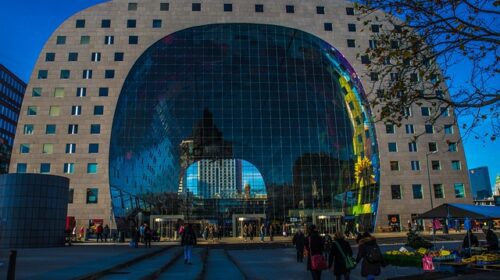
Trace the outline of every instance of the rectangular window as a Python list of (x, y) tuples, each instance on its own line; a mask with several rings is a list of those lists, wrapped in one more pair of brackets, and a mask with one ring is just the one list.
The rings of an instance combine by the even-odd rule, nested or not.
[(386, 133), (389, 134), (394, 134), (395, 132), (395, 125), (393, 124), (387, 124), (385, 125), (386, 129)]
[(354, 24), (348, 24), (348, 31), (351, 32), (356, 32), (356, 25)]
[(106, 35), (108, 36), (105, 36), (104, 40), (104, 44), (107, 45), (113, 45), (114, 43), (114, 36)]
[(451, 162), (451, 166), (452, 170), (461, 170), (461, 162), (458, 160), (452, 160)]
[(70, 52), (69, 54), (68, 52), (68, 61), (78, 61), (78, 53), (74, 52)]
[(89, 44), (90, 42), (90, 36), (88, 36), (84, 35), (86, 36), (81, 36), (80, 40), (80, 44)]
[(90, 174), (96, 174), (98, 170), (98, 164), (96, 163), (88, 163), (87, 166), (87, 173)]
[(122, 52), (115, 52), (114, 57), (114, 61), (123, 61), (124, 59), (124, 53)]
[(160, 11), (168, 11), (169, 9), (169, 3), (163, 2), (164, 3), (160, 3)]
[(91, 124), (90, 129), (90, 133), (93, 134), (100, 134), (101, 127), (100, 124)]
[(428, 144), (428, 148), (429, 152), (436, 152), (438, 150), (437, 147), (437, 143), (435, 142), (429, 142)]
[(28, 135), (32, 135), (34, 130), (34, 125), (32, 124), (26, 124), (24, 125), (23, 134)]
[(51, 167), (50, 163), (41, 163), (40, 166), (40, 173), (45, 174), (50, 173), (50, 165)]
[(134, 44), (138, 44), (138, 36), (129, 36), (129, 44), (133, 45)]
[(255, 7), (255, 12), (258, 13), (263, 13), (264, 11), (264, 5), (262, 4), (256, 4)]
[(98, 202), (98, 189), (96, 188), (87, 188), (86, 193), (86, 203), (89, 204), (97, 204)]
[(433, 125), (426, 124), (425, 127), (425, 133), (428, 134), (432, 134), (434, 133), (434, 129)]
[(57, 36), (56, 40), (56, 44), (58, 45), (62, 45), (66, 44), (66, 36)]
[[(371, 62), (371, 61), (368, 55), (362, 55), (361, 58), (361, 63), (364, 64), (370, 64)], [(352, 41), (353, 48), (355, 44), (355, 43), (354, 39), (353, 41), (352, 39), (353, 43)], [(347, 40), (348, 46), (349, 48), (349, 40)], [(380, 97), (384, 96), (382, 95), (383, 96), (378, 96)], [(382, 91), (383, 93), (383, 90)]]
[(400, 185), (391, 185), (391, 193), (392, 199), (400, 199), (402, 198), (401, 187)]
[(449, 108), (440, 108), (441, 116), (444, 117), (448, 117), (450, 115), (449, 112)]
[(286, 5), (286, 13), (294, 13), (294, 6), (292, 5)]
[(420, 166), (419, 161), (411, 161), (411, 170), (414, 171), (418, 171), (420, 170)]
[(93, 62), (97, 62), (101, 61), (101, 53), (99, 52), (93, 52), (91, 55), (91, 61)]
[(413, 124), (406, 124), (405, 127), (406, 134), (414, 134), (414, 128)]
[(136, 20), (134, 19), (128, 19), (127, 22), (127, 28), (136, 28)]
[(69, 79), (70, 77), (70, 70), (64, 69), (62, 70), (60, 70), (60, 79)]
[(457, 143), (455, 142), (449, 142), (448, 145), (448, 152), (457, 152)]
[(390, 165), (391, 171), (399, 171), (399, 162), (397, 161), (390, 161)]
[(333, 27), (332, 23), (326, 22), (324, 24), (324, 30), (327, 31), (333, 31)]
[(424, 116), (430, 116), (430, 108), (428, 107), (421, 107), (421, 115)]
[(444, 97), (443, 90), (437, 90), (435, 91), (436, 97), (440, 98), (443, 98)]
[(418, 152), (417, 145), (417, 143), (415, 142), (410, 142), (409, 144), (408, 142), (409, 152)]
[(233, 11), (233, 7), (232, 4), (228, 3), (225, 3), (223, 6), (224, 13), (225, 12), (231, 12)]
[(346, 15), (354, 15), (354, 8), (350, 7), (346, 7)]
[(60, 107), (58, 106), (50, 106), (49, 109), (49, 116), (54, 117), (56, 117), (60, 115)]
[(47, 79), (48, 75), (48, 70), (40, 70), (39, 69), (37, 78), (40, 79)]
[(67, 143), (65, 149), (65, 153), (70, 154), (74, 154), (76, 151), (76, 144), (74, 143)]
[[(355, 48), (355, 40), (353, 39), (347, 39), (347, 47), (351, 48)], [(370, 62), (367, 55), (363, 56), (361, 58), (363, 64), (369, 64)], [(366, 63), (363, 63), (363, 58), (365, 58), (364, 61)], [(367, 60), (368, 58), (368, 62)]]
[(453, 125), (449, 124), (450, 125), (444, 125), (444, 130), (445, 134), (449, 134), (449, 135), (453, 134)]
[(106, 69), (108, 70), (105, 70), (105, 76), (104, 74), (105, 79), (113, 79), (115, 76), (115, 70), (110, 69)]
[(395, 40), (391, 40), (390, 43), (391, 45), (391, 49), (398, 49), (399, 47), (399, 42)]
[(26, 173), (27, 171), (27, 164), (25, 163), (17, 163), (16, 172), (19, 173)]
[(403, 110), (403, 115), (407, 117), (408, 117), (412, 116), (412, 112), (411, 107), (404, 107)]
[(378, 33), (380, 30), (380, 26), (378, 25), (371, 25), (371, 31), (374, 33)]
[(77, 19), (76, 22), (75, 27), (78, 28), (84, 28), (85, 26), (85, 20), (83, 19)]
[(378, 81), (378, 73), (375, 72), (371, 72), (370, 75), (370, 80), (373, 81)]
[(393, 142), (389, 142), (388, 144), (388, 148), (389, 152), (397, 152), (397, 143)]
[(30, 144), (20, 144), (20, 153), (29, 153), (30, 151)]
[(134, 2), (130, 2), (132, 3), (128, 3), (128, 10), (131, 11), (136, 11), (138, 6), (138, 4)]
[(108, 96), (109, 90), (110, 89), (106, 88), (102, 87), (103, 88), (99, 88), (99, 97), (103, 97)]
[(86, 70), (83, 70), (82, 77), (84, 79), (92, 79), (92, 70), (88, 69), (84, 69)]
[(90, 145), (89, 143), (88, 152), (89, 153), (98, 153), (99, 151), (99, 144), (95, 143), (91, 143)]
[(374, 49), (377, 48), (377, 40), (369, 40), (369, 47), (370, 49)]
[(101, 21), (101, 28), (110, 28), (111, 26), (111, 20), (109, 19), (104, 19), (102, 20)]
[(316, 9), (317, 14), (325, 14), (325, 10), (323, 6), (317, 6)]
[(94, 107), (94, 115), (103, 115), (104, 110), (104, 106), (102, 105), (97, 105), (95, 106)]
[(46, 125), (45, 134), (51, 135), (56, 134), (56, 125), (54, 124), (48, 124)]
[(192, 3), (192, 11), (201, 11), (201, 3)]
[(50, 62), (51, 62), (55, 60), (55, 53), (46, 53), (45, 60), (45, 61)]
[(68, 125), (68, 134), (78, 134), (78, 125), (76, 124), (72, 124)]
[(435, 198), (440, 199), (441, 199), (445, 197), (444, 193), (444, 189), (442, 184), (433, 184), (434, 192), (434, 194)]
[(162, 26), (162, 20), (160, 19), (154, 19), (152, 22), (152, 28), (161, 28)]
[(33, 88), (32, 91), (32, 97), (40, 97), (42, 94), (42, 88)]
[(63, 98), (65, 95), (65, 89), (63, 88), (58, 87), (54, 89), (54, 97), (57, 98)]
[(441, 170), (441, 168), (440, 161), (438, 160), (432, 160), (431, 163), (432, 170)]
[(410, 76), (410, 81), (414, 82), (418, 82), (420, 79), (418, 73), (411, 73)]
[(423, 197), (423, 192), (422, 185), (418, 184), (413, 184), (412, 186), (413, 194), (413, 198), (416, 199), (422, 199)]
[(42, 153), (45, 154), (53, 154), (53, 144), (43, 144), (42, 147)]
[(76, 116), (82, 115), (81, 114), (81, 106), (77, 105), (79, 106), (72, 106), (71, 113), (71, 115)]
[(37, 110), (39, 109), (35, 106), (28, 106), (27, 111), (27, 115), (30, 116), (36, 116), (37, 114)]
[(455, 183), (454, 185), (455, 197), (458, 198), (463, 198), (465, 197), (465, 193), (464, 184), (460, 183)]
[(76, 92), (76, 96), (79, 97), (85, 97), (86, 95), (86, 88), (82, 87), (78, 87)]
[(74, 189), (72, 188), (69, 189), (68, 198), (68, 204), (72, 204), (74, 199)]
[(74, 172), (74, 163), (64, 163), (63, 168), (63, 173), (68, 174), (73, 174)]

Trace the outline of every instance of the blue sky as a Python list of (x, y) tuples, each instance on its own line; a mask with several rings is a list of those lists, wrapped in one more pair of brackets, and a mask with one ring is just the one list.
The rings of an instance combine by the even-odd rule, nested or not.
[[(70, 16), (83, 9), (98, 3), (107, 2), (102, 0), (12, 0), (3, 2), (0, 11), (0, 63), (4, 65), (25, 81), (28, 81), (37, 59), (46, 41), (54, 30)], [(469, 169), (481, 166), (488, 166), (493, 186), (496, 174), (500, 174), (500, 164), (497, 158), (500, 147), (500, 140), (493, 142), (487, 139), (483, 140), (477, 140), (473, 137), (469, 137), (463, 140)], [(447, 74), (453, 76), (456, 80), (465, 80), (467, 71), (458, 66), (450, 70)], [(490, 126), (486, 125), (478, 129), (479, 133), (490, 130)], [(467, 119), (459, 119), (460, 123), (465, 123)]]

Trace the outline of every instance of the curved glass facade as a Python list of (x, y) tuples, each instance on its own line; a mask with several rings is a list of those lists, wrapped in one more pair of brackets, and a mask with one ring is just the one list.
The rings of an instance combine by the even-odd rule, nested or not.
[[(124, 217), (135, 208), (148, 208), (141, 204), (144, 198), (154, 198), (156, 194), (166, 193), (177, 201), (167, 201), (162, 214), (181, 215), (190, 220), (234, 220), (236, 216), (257, 215), (269, 223), (315, 222), (336, 215), (355, 217), (368, 226), (372, 224), (376, 210), (378, 191), (378, 163), (374, 130), (370, 120), (370, 113), (364, 104), (364, 93), (355, 72), (342, 55), (334, 48), (317, 37), (299, 30), (270, 25), (250, 24), (216, 24), (190, 28), (168, 35), (153, 45), (138, 59), (128, 75), (119, 98), (113, 122), (109, 162), (110, 182), (114, 210), (117, 217)], [(255, 187), (244, 183), (244, 176), (259, 176)], [(213, 183), (199, 185), (207, 180)]]

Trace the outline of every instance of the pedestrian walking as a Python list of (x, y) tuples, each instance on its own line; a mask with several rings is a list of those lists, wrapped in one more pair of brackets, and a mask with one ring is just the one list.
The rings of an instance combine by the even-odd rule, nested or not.
[(84, 240), (85, 234), (85, 227), (83, 226), (81, 226), (79, 231), (78, 240), (78, 241), (82, 241), (83, 238)]
[(375, 237), (371, 236), (368, 232), (362, 234), (361, 238), (358, 243), (359, 244), (358, 253), (356, 260), (356, 264), (362, 261), (361, 268), (361, 275), (369, 280), (373, 280), (377, 276), (381, 275), (381, 266), (385, 265), (382, 254), (378, 245), (376, 241)]
[(344, 280), (350, 280), (350, 270), (354, 268), (353, 265), (355, 265), (354, 260), (352, 256), (352, 249), (349, 243), (345, 239), (344, 235), (340, 232), (336, 232), (334, 235), (334, 240), (333, 240), (329, 255), (329, 268), (333, 268), (333, 272), (336, 278), (336, 280), (340, 280), (343, 276)]
[(139, 227), (140, 241), (142, 243), (144, 243), (144, 237), (145, 225), (143, 224)]
[(273, 241), (274, 233), (274, 227), (272, 223), (269, 227), (269, 233), (270, 241)]
[(297, 262), (298, 262), (302, 263), (303, 261), (304, 254), (305, 238), (304, 233), (299, 229), (294, 236), (292, 240), (293, 244), (294, 245), (295, 245), (297, 257)]
[(253, 241), (254, 232), (254, 228), (252, 224), (250, 222), (248, 229), (249, 234), (250, 238), (250, 241)]
[(181, 236), (181, 244), (184, 248), (184, 263), (187, 264), (191, 264), (191, 258), (192, 250), (193, 246), (197, 244), (196, 236), (191, 224), (187, 224)]
[(149, 248), (151, 248), (151, 244), (153, 233), (153, 232), (147, 223), (146, 225), (145, 223), (144, 236), (144, 240), (145, 246), (147, 249), (149, 245)]
[(263, 223), (260, 227), (260, 238), (261, 242), (264, 242), (265, 234), (265, 227)]
[(327, 265), (323, 255), (324, 247), (324, 241), (317, 230), (315, 225), (311, 225), (308, 230), (308, 235), (305, 241), (305, 248), (307, 251), (307, 268), (311, 273), (313, 280), (320, 280), (321, 278), (322, 269), (327, 267), (321, 267), (322, 265), (326, 266)]
[(97, 228), (96, 226), (96, 236), (97, 234), (96, 241), (98, 243), (100, 239), (102, 243), (103, 241), (103, 228), (101, 224), (98, 224)]
[(246, 242), (248, 238), (248, 228), (247, 224), (244, 224), (243, 231), (243, 235), (245, 243)]
[(105, 243), (107, 243), (107, 240), (110, 235), (110, 229), (108, 225), (106, 224), (103, 230), (104, 240)]

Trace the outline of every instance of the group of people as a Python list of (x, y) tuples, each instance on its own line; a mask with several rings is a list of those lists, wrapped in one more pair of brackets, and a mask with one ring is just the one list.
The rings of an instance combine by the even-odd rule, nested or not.
[[(303, 262), (305, 256), (307, 259), (307, 268), (310, 272), (313, 280), (321, 279), (322, 270), (328, 269), (332, 270), (337, 280), (343, 279), (349, 280), (350, 276), (350, 271), (355, 268), (356, 264), (361, 262), (361, 275), (370, 280), (381, 274), (381, 266), (385, 266), (382, 254), (375, 238), (367, 232), (358, 235), (356, 241), (359, 245), (357, 257), (354, 260), (351, 246), (341, 231), (336, 232), (332, 240), (326, 235), (324, 239), (319, 233), (315, 225), (310, 225), (307, 230), (307, 235), (300, 230), (295, 234), (292, 240), (297, 252), (297, 262)], [(317, 261), (324, 259), (325, 265), (318, 268)]]
[(139, 247), (139, 242), (144, 243), (146, 248), (151, 248), (151, 242), (153, 238), (153, 231), (147, 223), (143, 223), (140, 227), (137, 228), (137, 227), (132, 230), (132, 239), (129, 246), (137, 248)]
[(222, 228), (215, 225), (209, 224), (211, 225), (207, 225), (203, 228), (202, 235), (205, 241), (206, 240), (211, 240), (213, 243), (214, 239), (215, 238), (216, 238), (220, 241), (221, 240), (223, 235), (223, 231)]
[[(483, 247), (487, 249), (489, 251), (498, 251), (499, 249), (498, 237), (492, 229), (487, 227), (483, 227), (482, 229), (485, 236), (486, 242)], [(480, 247), (480, 245), (479, 241), (477, 237), (473, 232), (474, 231), (470, 230), (469, 229), (468, 234), (465, 235), (462, 245), (462, 250), (466, 250), (472, 247)]]

